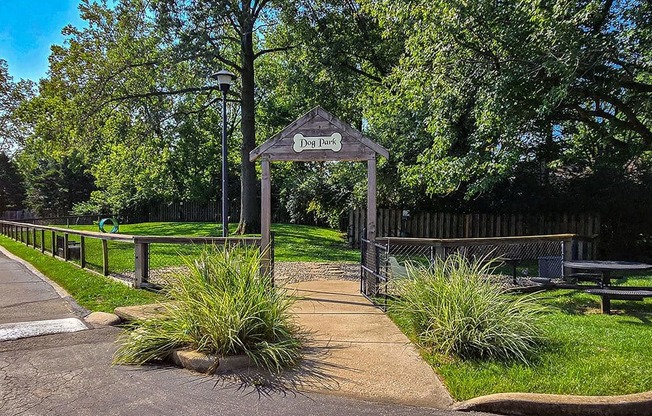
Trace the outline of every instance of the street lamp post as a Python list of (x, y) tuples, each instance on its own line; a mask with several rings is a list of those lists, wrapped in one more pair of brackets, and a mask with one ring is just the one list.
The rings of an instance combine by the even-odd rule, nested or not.
[(222, 237), (228, 237), (228, 184), (227, 161), (227, 122), (226, 118), (227, 114), (226, 106), (227, 102), (227, 94), (235, 77), (233, 73), (225, 70), (221, 70), (211, 76), (212, 78), (217, 80), (220, 91), (222, 91), (222, 176), (222, 218), (223, 226)]

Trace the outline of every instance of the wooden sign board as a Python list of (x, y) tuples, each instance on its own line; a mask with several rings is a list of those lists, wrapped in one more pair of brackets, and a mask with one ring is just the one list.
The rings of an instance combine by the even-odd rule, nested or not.
[(390, 156), (386, 149), (363, 136), (362, 133), (343, 122), (320, 107), (316, 107), (261, 145), (250, 152), (250, 160), (253, 161), (261, 157), (271, 161), (362, 161), (374, 159), (377, 153), (386, 157)]

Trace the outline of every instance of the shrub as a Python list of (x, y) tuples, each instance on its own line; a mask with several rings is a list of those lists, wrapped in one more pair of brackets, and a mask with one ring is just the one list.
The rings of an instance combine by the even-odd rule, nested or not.
[(227, 249), (213, 248), (203, 251), (197, 260), (186, 259), (187, 269), (168, 278), (165, 287), (165, 294), (168, 301), (164, 304), (167, 312), (161, 317), (136, 323), (134, 328), (125, 332), (119, 341), (121, 345), (114, 357), (114, 363), (140, 364), (165, 359), (174, 349), (190, 349), (219, 356), (246, 354), (256, 365), (273, 371), (277, 371), (296, 362), (300, 357), (301, 341), (289, 311), (291, 300), (281, 289), (272, 285), (271, 276), (260, 274), (260, 255), (256, 249)]
[(407, 322), (421, 347), (443, 354), (468, 359), (495, 359), (508, 360), (517, 359), (527, 363), (528, 357), (541, 340), (538, 324), (543, 308), (536, 303), (532, 295), (508, 295), (501, 286), (488, 278), (491, 273), (490, 262), (471, 262), (461, 255), (455, 255), (443, 260), (439, 259), (431, 266), (408, 264), (407, 270), (408, 278), (397, 282), (398, 298), (392, 305), (390, 312), (395, 314), (400, 321)]

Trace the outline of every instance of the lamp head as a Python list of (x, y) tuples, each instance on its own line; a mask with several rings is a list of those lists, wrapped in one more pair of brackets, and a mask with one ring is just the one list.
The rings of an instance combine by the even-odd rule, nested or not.
[(235, 74), (223, 69), (213, 74), (212, 73), (211, 78), (217, 80), (219, 89), (224, 93), (228, 92), (232, 83), (235, 78)]

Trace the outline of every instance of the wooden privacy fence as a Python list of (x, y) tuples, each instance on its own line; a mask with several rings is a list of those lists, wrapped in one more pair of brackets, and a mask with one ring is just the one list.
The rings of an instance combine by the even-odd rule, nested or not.
[[(146, 220), (149, 222), (172, 222), (176, 221), (189, 222), (222, 222), (221, 201), (198, 202), (196, 201), (187, 201), (185, 202), (165, 203), (155, 204), (148, 207)], [(239, 202), (235, 200), (230, 201), (229, 211), (230, 223), (238, 218), (240, 209)]]
[[(592, 236), (599, 234), (601, 224), (599, 215), (590, 213), (578, 214), (459, 214), (436, 212), (411, 212), (398, 209), (379, 209), (377, 215), (377, 237), (447, 238), (478, 238), (534, 235), (573, 234)], [(365, 211), (360, 209), (350, 211), (347, 233), (349, 242), (357, 246), (366, 221)]]
[[(162, 278), (165, 274), (175, 273), (185, 266), (184, 257), (197, 256), (206, 244), (228, 247), (239, 246), (254, 246), (262, 250), (260, 237), (230, 237), (226, 238), (206, 237), (141, 236), (119, 234), (109, 234), (0, 220), (0, 233), (8, 237), (21, 242), (53, 257), (57, 257), (86, 269), (127, 282), (138, 288), (149, 285), (151, 278)], [(273, 254), (270, 263), (260, 265), (273, 274)], [(273, 238), (269, 250), (273, 253)]]

